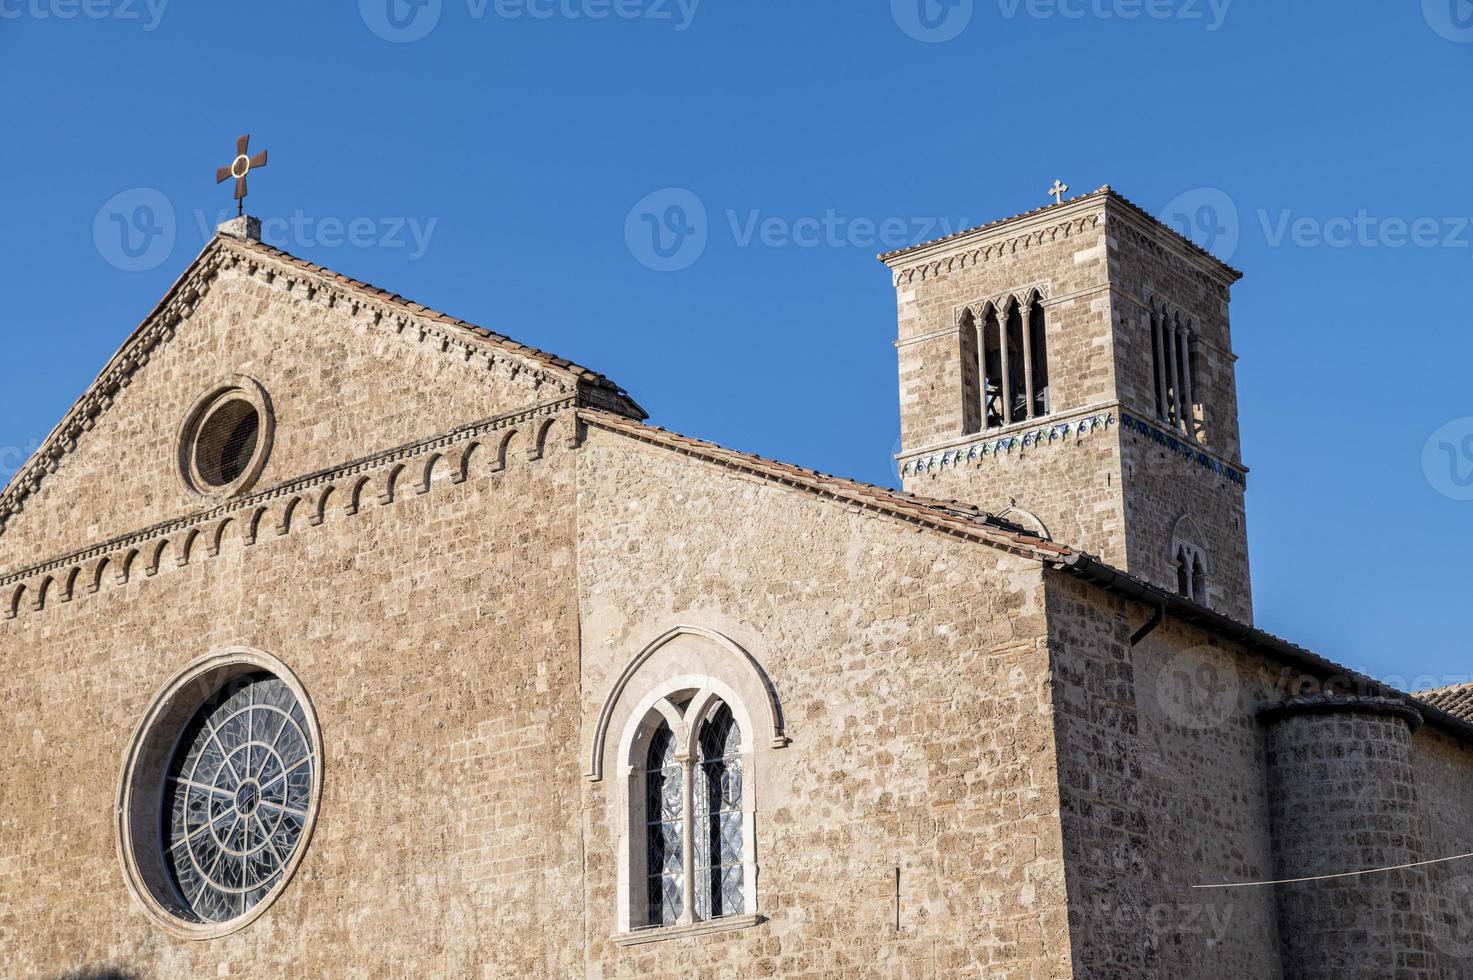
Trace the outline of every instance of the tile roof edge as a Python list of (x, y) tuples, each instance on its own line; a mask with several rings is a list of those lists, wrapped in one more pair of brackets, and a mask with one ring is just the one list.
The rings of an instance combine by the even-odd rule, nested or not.
[(84, 388), (41, 442), (36, 451), (15, 470), (0, 490), (0, 534), (4, 533), (9, 518), (14, 512), (6, 513), (5, 508), (18, 498), (22, 500), (30, 494), (20, 494), (23, 482), (44, 482), (42, 475), (33, 472), (43, 458), (51, 457), (59, 461), (69, 450), (58, 455), (53, 451), (64, 442), (63, 436), (79, 424), (75, 417), (84, 413), (88, 401), (116, 369), (137, 353), (134, 349), (151, 324), (167, 311), (190, 282), (206, 270), (208, 258), (220, 248), (218, 234), (205, 244), (195, 258), (187, 265), (151, 309), (127, 335), (96, 375)]
[(603, 374), (550, 352), (516, 340), (506, 335), (417, 302), (395, 292), (315, 263), (263, 242), (243, 239), (221, 233), (213, 240), (246, 253), (282, 262), (301, 272), (318, 277), (331, 285), (401, 309), (410, 315), (421, 317), (465, 332), (469, 338), (534, 362), (545, 369), (562, 373), (570, 378), (614, 393), (647, 417), (624, 388)]
[(1166, 232), (1198, 258), (1205, 259), (1226, 273), (1229, 280), (1235, 282), (1243, 278), (1245, 274), (1165, 223), (1107, 184), (1099, 189), (1066, 200), (998, 219), (934, 239), (879, 254), (876, 259), (889, 266), (895, 267), (894, 261), (910, 254), (957, 242), (980, 233), (998, 231), (1010, 224), (1042, 216), (1054, 210), (1061, 210), (1098, 199), (1117, 202), (1137, 217)]
[(1293, 666), (1306, 667), (1330, 676), (1347, 678), (1370, 691), (1410, 703), (1430, 722), (1473, 745), (1473, 721), (1450, 713), (1422, 699), (1425, 692), (1405, 692), (1289, 641), (1136, 578), (1089, 555), (1077, 553), (1053, 564), (1059, 569), (1126, 598), (1159, 606), (1182, 620), (1239, 643), (1268, 652)]
[(580, 408), (578, 414), (585, 422), (677, 451), (697, 455), (717, 465), (737, 465), (759, 476), (898, 517), (1043, 562), (1058, 560), (1074, 552), (1065, 546), (1033, 535), (972, 506), (910, 495), (902, 491), (835, 476), (729, 448), (598, 409)]
[[(577, 387), (586, 384), (614, 404), (628, 409), (634, 417), (647, 418), (645, 410), (621, 387), (603, 375), (546, 352), (408, 300), (402, 296), (349, 277), (266, 244), (217, 231), (188, 264), (152, 308), (130, 332), (30, 456), (0, 488), (0, 535), (4, 534), (11, 518), (22, 510), (26, 498), (39, 491), (44, 479), (68, 455), (92, 419), (110, 407), (113, 390), (125, 386), (132, 373), (146, 364), (158, 343), (192, 312), (192, 305), (219, 275), (222, 254), (281, 263), (298, 272), (316, 277), (327, 286), (352, 291), (405, 310), (408, 315), (424, 317), (461, 330), (471, 339), (527, 361)], [(159, 326), (163, 318), (183, 302), (178, 316)], [(120, 371), (124, 378), (108, 388)]]
[(1473, 691), (1473, 680), (1461, 682), (1432, 688), (1423, 689), (1415, 693), (1422, 694), (1433, 694), (1450, 693), (1460, 691)]

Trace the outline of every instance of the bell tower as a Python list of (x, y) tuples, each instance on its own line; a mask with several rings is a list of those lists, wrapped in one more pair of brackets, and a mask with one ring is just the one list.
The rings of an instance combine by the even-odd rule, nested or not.
[(1132, 574), (1248, 623), (1252, 616), (1244, 502), (1247, 472), (1240, 459), (1235, 373), (1229, 326), (1230, 289), (1242, 275), (1108, 188), (882, 257), (896, 283), (902, 451), (897, 457), (907, 492), (966, 501), (1058, 541), (1090, 552)]

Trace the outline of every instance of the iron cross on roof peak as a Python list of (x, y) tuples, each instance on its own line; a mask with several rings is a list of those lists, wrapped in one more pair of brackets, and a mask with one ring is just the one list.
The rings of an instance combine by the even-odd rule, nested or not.
[(250, 135), (239, 136), (236, 147), (237, 155), (228, 167), (217, 168), (217, 185), (234, 176), (236, 183), (234, 195), (238, 205), (238, 214), (243, 215), (243, 201), (247, 194), (247, 175), (253, 168), (266, 167), (268, 160), (268, 152), (263, 150), (253, 157), (248, 154)]
[(1056, 204), (1062, 203), (1063, 197), (1069, 190), (1069, 186), (1061, 181), (1056, 179), (1053, 186), (1048, 193), (1054, 196)]

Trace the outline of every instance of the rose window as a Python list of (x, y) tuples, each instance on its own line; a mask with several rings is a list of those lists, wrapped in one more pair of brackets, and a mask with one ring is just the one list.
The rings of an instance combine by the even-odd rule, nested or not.
[(246, 914), (272, 890), (301, 841), (310, 806), (316, 760), (303, 709), (285, 683), (267, 673), (253, 673), (235, 679), (202, 706), (185, 729), (167, 775), (163, 810), (165, 862), (184, 904), (201, 923), (224, 922)]

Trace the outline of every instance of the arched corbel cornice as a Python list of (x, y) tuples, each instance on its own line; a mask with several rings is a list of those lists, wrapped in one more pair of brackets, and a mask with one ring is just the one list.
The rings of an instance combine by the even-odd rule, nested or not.
[[(627, 689), (642, 667), (665, 646), (682, 636), (692, 636), (705, 640), (728, 655), (736, 666), (757, 681), (764, 693), (771, 748), (783, 748), (791, 742), (785, 733), (784, 721), (775, 686), (756, 658), (730, 638), (716, 631), (701, 626), (679, 625), (665, 632), (646, 645), (627, 665), (614, 684), (601, 709), (593, 736), (586, 779), (597, 782), (603, 779), (605, 747), (614, 714)], [(750, 705), (749, 710), (756, 712), (760, 706)]]

